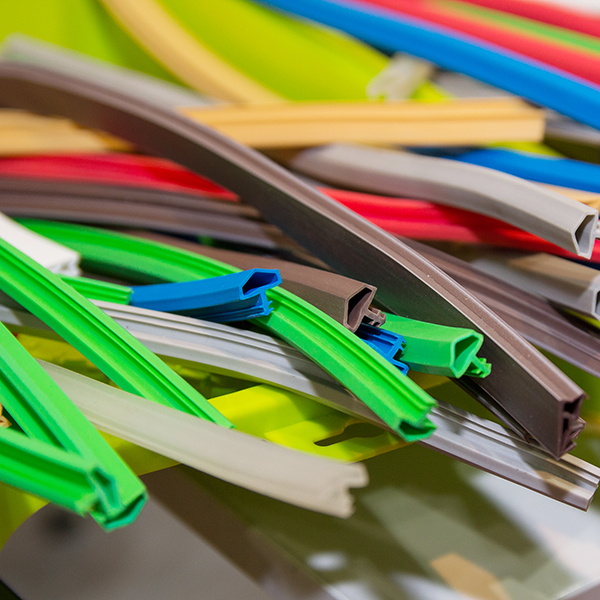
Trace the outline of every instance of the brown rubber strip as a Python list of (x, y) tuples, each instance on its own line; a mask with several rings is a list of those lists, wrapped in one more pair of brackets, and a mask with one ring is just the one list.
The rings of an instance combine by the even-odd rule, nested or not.
[(327, 314), (354, 333), (365, 317), (368, 324), (379, 326), (385, 322), (385, 316), (380, 310), (370, 307), (377, 289), (372, 286), (334, 273), (278, 259), (205, 246), (177, 238), (149, 232), (128, 231), (128, 233), (181, 248), (211, 258), (225, 262), (241, 269), (262, 268), (279, 270), (283, 280), (282, 287), (297, 295)]
[(453, 326), (472, 328), (484, 334), (485, 341), (480, 354), (493, 365), (491, 374), (484, 379), (461, 378), (473, 396), (485, 403), (498, 405), (556, 457), (560, 456), (574, 446), (574, 439), (580, 430), (579, 415), (584, 394), (571, 380), (480, 302), (411, 248), (307, 185), (263, 156), (173, 112), (81, 80), (37, 67), (2, 62), (0, 66), (0, 105), (66, 116), (81, 125), (107, 131), (122, 138), (149, 153), (168, 158), (223, 185), (260, 210), (264, 217), (339, 273), (376, 285), (381, 303), (393, 312), (415, 319)]

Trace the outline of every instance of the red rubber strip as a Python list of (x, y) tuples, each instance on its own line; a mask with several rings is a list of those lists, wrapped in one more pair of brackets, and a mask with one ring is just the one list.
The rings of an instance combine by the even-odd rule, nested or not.
[(433, 23), (496, 45), (542, 62), (583, 78), (589, 81), (600, 84), (600, 58), (589, 52), (582, 51), (541, 39), (500, 26), (490, 25), (473, 18), (459, 16), (421, 1), (407, 0), (361, 0), (362, 2), (380, 7), (391, 9), (402, 14), (420, 18)]

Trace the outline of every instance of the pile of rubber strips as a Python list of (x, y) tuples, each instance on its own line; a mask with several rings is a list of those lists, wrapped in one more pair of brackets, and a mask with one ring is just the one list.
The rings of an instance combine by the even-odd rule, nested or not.
[(585, 511), (600, 481), (599, 469), (569, 454), (586, 422), (600, 426), (600, 246), (596, 243), (600, 202), (600, 17), (528, 0), (234, 0), (187, 2), (180, 0), (85, 0), (75, 3), (41, 1), (4, 3), (0, 25), (0, 494), (13, 507), (3, 523), (1, 543), (31, 513), (48, 501), (92, 518), (107, 530), (130, 524), (142, 510), (147, 493), (138, 475), (179, 463), (278, 500), (329, 515), (348, 518), (354, 510), (351, 489), (368, 486), (368, 458), (418, 444)]

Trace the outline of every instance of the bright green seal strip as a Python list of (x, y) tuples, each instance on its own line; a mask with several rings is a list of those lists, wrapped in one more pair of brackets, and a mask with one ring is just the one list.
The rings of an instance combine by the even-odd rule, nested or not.
[(466, 375), (481, 377), (487, 376), (491, 371), (491, 365), (483, 359), (476, 356), (483, 343), (483, 335), (470, 329), (444, 326), (410, 319), (387, 313), (385, 325), (385, 329), (403, 336), (407, 342), (400, 359), (416, 371), (456, 378)]
[[(323, 367), (373, 410), (385, 422), (406, 441), (415, 441), (429, 436), (435, 428), (426, 415), (435, 404), (435, 400), (343, 326), (298, 297), (280, 288), (275, 288), (266, 293), (274, 308), (271, 315), (254, 321), (286, 340)], [(168, 281), (185, 281), (222, 275), (240, 271), (230, 266), (168, 245), (112, 232), (78, 225), (22, 219), (18, 221), (34, 231), (78, 251), (82, 256), (85, 270), (129, 277), (141, 283)]]

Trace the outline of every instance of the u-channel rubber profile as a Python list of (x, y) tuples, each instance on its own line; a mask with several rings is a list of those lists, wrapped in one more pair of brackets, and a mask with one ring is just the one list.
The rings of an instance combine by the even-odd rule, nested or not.
[[(98, 306), (150, 349), (160, 355), (204, 365), (253, 381), (262, 381), (308, 396), (353, 416), (386, 427), (376, 415), (315, 363), (283, 341), (264, 334), (235, 329), (229, 326), (127, 306), (96, 302)], [(569, 455), (558, 461), (542, 449), (522, 441), (519, 437), (496, 424), (441, 402), (429, 413), (437, 428), (429, 438), (417, 443), (582, 510), (587, 509), (600, 480), (599, 469)], [(16, 331), (38, 331), (48, 328), (30, 313), (0, 305), (0, 320)]]
[(311, 252), (343, 275), (365, 280), (377, 287), (381, 303), (402, 316), (453, 326), (472, 328), (484, 334), (485, 341), (480, 355), (495, 366), (487, 378), (470, 382), (471, 393), (479, 398), (500, 404), (552, 454), (560, 456), (570, 449), (579, 430), (576, 424), (584, 394), (577, 386), (482, 304), (415, 251), (302, 182), (261, 155), (177, 114), (83, 81), (31, 66), (0, 63), (0, 105), (24, 108), (44, 113), (63, 114), (81, 125), (111, 131), (149, 153), (173, 160), (224, 185), (259, 210), (263, 215)]
[[(459, 163), (443, 158), (417, 155), (407, 152), (354, 145), (334, 144), (302, 151), (288, 163), (291, 168), (309, 176), (342, 186), (399, 197), (418, 198), (464, 209), (496, 218), (536, 235), (582, 257), (590, 258), (593, 250), (598, 222), (598, 210), (517, 177), (489, 169)], [(478, 151), (482, 157), (506, 150)]]

